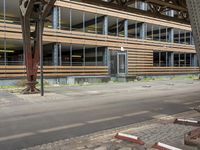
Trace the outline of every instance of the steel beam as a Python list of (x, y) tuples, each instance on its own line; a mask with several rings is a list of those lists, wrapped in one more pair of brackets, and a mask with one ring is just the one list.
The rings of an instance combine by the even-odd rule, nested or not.
[[(199, 59), (200, 57), (200, 1), (198, 0), (186, 0), (189, 14), (191, 24), (193, 33), (194, 41), (196, 49), (198, 56)], [(200, 58), (199, 61), (200, 63)]]
[[(40, 91), (36, 88), (37, 80), (36, 82), (37, 77), (38, 67), (40, 62), (40, 58), (42, 46), (42, 37), (44, 25), (44, 21), (45, 19), (50, 13), (56, 0), (20, 0), (19, 2), (20, 8), (21, 22), (22, 26), (23, 42), (23, 46), (25, 58), (26, 71), (27, 75), (27, 88), (22, 91), (22, 93), (27, 94), (32, 94), (37, 93)], [(31, 26), (33, 26), (35, 31), (31, 31)]]

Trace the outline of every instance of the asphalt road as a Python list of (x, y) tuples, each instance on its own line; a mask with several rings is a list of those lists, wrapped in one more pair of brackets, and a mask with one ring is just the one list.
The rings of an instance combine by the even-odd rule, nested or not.
[(56, 87), (47, 89), (48, 92), (44, 98), (40, 98), (39, 96), (23, 96), (9, 93), (6, 91), (0, 91), (1, 96), (0, 100), (11, 101), (6, 105), (0, 105), (0, 150), (12, 150), (25, 148), (47, 143), (63, 139), (71, 138), (88, 134), (108, 129), (119, 127), (152, 119), (160, 115), (172, 115), (190, 110), (191, 108), (200, 104), (200, 93), (200, 81), (195, 81), (187, 80), (185, 81), (156, 81), (148, 83), (122, 83), (108, 84), (74, 87)]

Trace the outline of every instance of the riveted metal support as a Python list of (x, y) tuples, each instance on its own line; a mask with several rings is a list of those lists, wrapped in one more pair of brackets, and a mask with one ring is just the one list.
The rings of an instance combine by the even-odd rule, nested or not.
[[(198, 0), (186, 0), (188, 8), (189, 15), (192, 28), (194, 40), (195, 45), (197, 53), (199, 57), (200, 58), (200, 1)], [(200, 61), (200, 60), (199, 58), (199, 63)]]
[[(37, 80), (36, 82), (38, 69), (39, 68), (40, 58), (40, 53), (42, 49), (42, 37), (44, 25), (44, 21), (47, 16), (49, 16), (54, 4), (56, 0), (20, 0), (19, 2), (20, 8), (21, 22), (22, 26), (23, 42), (23, 46), (25, 59), (25, 63), (27, 76), (27, 87), (21, 92), (24, 94), (32, 94), (37, 93), (40, 91), (36, 88)], [(32, 31), (31, 27), (35, 27)]]

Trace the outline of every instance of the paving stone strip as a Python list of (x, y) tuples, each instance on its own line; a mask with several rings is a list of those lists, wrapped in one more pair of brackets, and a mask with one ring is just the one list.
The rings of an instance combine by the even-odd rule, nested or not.
[[(24, 149), (22, 150), (152, 150), (151, 146), (156, 142), (162, 142), (186, 150), (195, 150), (194, 147), (185, 146), (183, 142), (184, 140), (184, 133), (196, 128), (191, 126), (186, 126), (173, 124), (174, 119), (173, 118), (187, 116), (187, 118), (193, 118), (199, 116), (199, 112), (191, 111), (186, 112), (170, 116), (167, 120), (157, 118), (152, 120), (134, 124), (118, 128), (102, 131), (96, 133), (75, 138), (57, 141), (55, 142), (46, 144)], [(145, 146), (135, 144), (116, 139), (113, 137), (119, 132), (126, 133), (135, 135), (140, 137), (146, 144)]]

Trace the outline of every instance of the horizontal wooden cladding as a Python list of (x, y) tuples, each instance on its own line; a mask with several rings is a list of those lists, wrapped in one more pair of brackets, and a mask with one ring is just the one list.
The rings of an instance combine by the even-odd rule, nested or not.
[(153, 51), (143, 52), (145, 51), (137, 52), (139, 51), (134, 51), (134, 49), (131, 50), (130, 48), (128, 51), (128, 66), (138, 65), (142, 66), (140, 65), (151, 65), (152, 67), (153, 63)]
[(149, 60), (128, 60), (129, 65), (134, 64), (152, 64), (152, 60), (148, 61)]
[(128, 55), (134, 57), (141, 57), (139, 56), (145, 57), (143, 56), (148, 57), (152, 57), (153, 56), (153, 52), (141, 53), (143, 52), (136, 52), (132, 53), (128, 51)]
[[(106, 66), (44, 66), (44, 76), (47, 77), (58, 77), (75, 76), (93, 76), (108, 75), (108, 67)], [(26, 75), (26, 70), (24, 66), (0, 66), (0, 78), (8, 78), (25, 77)], [(40, 70), (38, 70), (38, 76), (40, 76)]]
[(142, 60), (153, 61), (153, 57), (149, 57), (141, 56), (137, 55), (139, 56), (134, 56), (132, 57), (129, 55), (128, 61), (138, 60)]
[[(157, 50), (164, 51), (169, 51), (186, 52), (195, 53), (195, 49), (194, 46), (181, 44), (171, 43), (162, 42), (146, 40), (136, 39), (132, 38), (124, 39), (123, 37), (109, 36), (102, 35), (96, 34), (86, 33), (74, 31), (58, 30), (51, 29), (45, 28), (44, 33), (44, 41), (47, 42), (57, 42), (64, 43), (81, 44), (98, 46), (102, 46), (115, 47), (119, 49), (120, 47), (124, 47), (125, 49), (134, 53), (138, 52), (147, 51)], [(20, 26), (18, 24), (18, 28), (17, 30), (17, 25), (13, 25), (13, 28), (11, 24), (4, 24), (0, 23), (0, 38), (14, 39), (21, 40), (22, 38)], [(12, 31), (9, 29), (14, 29), (17, 31)], [(9, 26), (5, 28), (4, 26)]]
[(180, 74), (195, 73), (199, 73), (200, 71), (199, 67), (146, 67), (139, 66), (135, 67), (129, 67), (129, 75), (163, 75)]
[(56, 4), (55, 5), (62, 7), (70, 8), (83, 11), (100, 14), (103, 15), (107, 15), (115, 17), (117, 17), (125, 19), (134, 20), (140, 22), (144, 22), (152, 24), (164, 26), (169, 27), (177, 28), (179, 29), (191, 31), (191, 27), (190, 25), (182, 24), (177, 22), (171, 21), (166, 20), (152, 17), (142, 15), (131, 13), (125, 11), (115, 10), (117, 9), (112, 9), (100, 6), (93, 5), (84, 3), (77, 2), (66, 0), (57, 0)]

